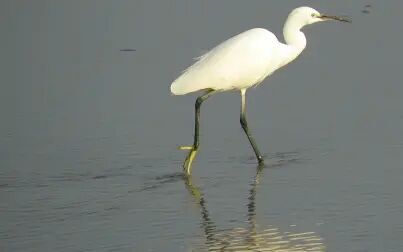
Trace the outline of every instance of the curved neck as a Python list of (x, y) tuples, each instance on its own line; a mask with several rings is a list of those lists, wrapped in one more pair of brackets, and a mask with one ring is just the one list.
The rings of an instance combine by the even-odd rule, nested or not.
[(307, 44), (306, 38), (303, 32), (299, 30), (304, 26), (300, 24), (302, 23), (297, 22), (297, 20), (290, 18), (286, 22), (283, 29), (283, 34), (285, 42), (290, 46), (295, 47), (299, 53), (298, 54), (306, 47), (306, 42)]

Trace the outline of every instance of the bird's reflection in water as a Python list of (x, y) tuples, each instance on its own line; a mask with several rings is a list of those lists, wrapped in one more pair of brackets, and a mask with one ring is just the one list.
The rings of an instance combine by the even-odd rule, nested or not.
[(277, 228), (270, 226), (264, 229), (260, 229), (256, 222), (256, 194), (260, 176), (262, 172), (262, 166), (258, 166), (256, 175), (252, 182), (248, 200), (247, 227), (241, 227), (229, 230), (219, 230), (210, 216), (208, 210), (206, 201), (203, 195), (197, 187), (193, 184), (190, 176), (185, 178), (185, 183), (187, 188), (200, 207), (202, 217), (202, 221), (201, 225), (203, 229), (206, 239), (206, 244), (208, 251), (261, 251), (288, 252), (293, 251), (297, 252), (308, 251), (326, 251), (326, 248), (321, 237), (314, 232), (305, 232), (301, 233), (283, 232)]

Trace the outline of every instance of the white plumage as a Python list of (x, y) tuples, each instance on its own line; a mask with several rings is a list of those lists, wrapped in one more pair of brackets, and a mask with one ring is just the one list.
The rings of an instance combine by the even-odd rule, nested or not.
[(171, 86), (171, 92), (176, 95), (184, 94), (204, 89), (225, 90), (245, 88), (258, 83), (271, 73), (271, 66), (278, 63), (275, 56), (276, 52), (275, 48), (279, 42), (274, 34), (264, 29), (256, 28), (244, 32), (229, 39), (214, 48), (199, 58), (197, 62), (186, 70), (179, 78), (175, 80)]

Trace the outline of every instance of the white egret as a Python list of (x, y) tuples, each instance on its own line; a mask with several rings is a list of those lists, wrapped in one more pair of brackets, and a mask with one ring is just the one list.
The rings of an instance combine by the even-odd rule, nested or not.
[(202, 56), (191, 66), (184, 71), (171, 85), (170, 89), (172, 94), (177, 95), (182, 95), (201, 90), (206, 92), (197, 98), (195, 105), (195, 121), (194, 142), (192, 146), (180, 147), (183, 149), (190, 150), (184, 162), (183, 167), (185, 174), (190, 175), (192, 164), (199, 148), (199, 132), (200, 110), (201, 104), (212, 95), (218, 92), (233, 90), (239, 90), (241, 95), (241, 105), (240, 122), (243, 129), (247, 136), (259, 163), (263, 164), (263, 158), (248, 127), (246, 118), (245, 103), (246, 90), (250, 87), (257, 85), (276, 70), (284, 66), (292, 61), (303, 51), (306, 46), (306, 38), (301, 28), (307, 25), (322, 21), (331, 20), (336, 20), (344, 22), (352, 22), (344, 17), (325, 15), (320, 13), (314, 9), (309, 7), (300, 7), (291, 11), (284, 25), (283, 33), (286, 44), (280, 42), (272, 32), (262, 28), (256, 28), (248, 30), (233, 37), (221, 43)]

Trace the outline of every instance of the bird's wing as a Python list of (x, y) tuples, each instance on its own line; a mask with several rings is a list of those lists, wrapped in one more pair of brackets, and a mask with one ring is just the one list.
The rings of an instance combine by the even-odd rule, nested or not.
[(274, 58), (275, 48), (279, 42), (273, 33), (261, 28), (256, 28), (247, 31), (228, 39), (200, 57), (197, 62), (188, 68), (171, 86), (171, 91), (175, 94), (182, 94), (196, 91), (204, 89), (224, 90), (245, 88), (260, 82), (270, 73), (272, 62)]

